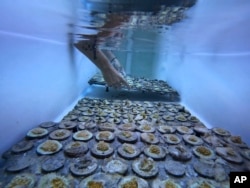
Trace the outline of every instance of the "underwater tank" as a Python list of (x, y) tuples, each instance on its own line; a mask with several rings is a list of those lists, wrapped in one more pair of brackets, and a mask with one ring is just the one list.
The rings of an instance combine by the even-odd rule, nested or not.
[[(71, 1), (65, 0), (51, 1), (3, 0), (1, 4), (0, 23), (1, 54), (0, 85), (1, 106), (0, 117), (0, 187), (46, 187), (50, 186), (75, 187), (229, 187), (230, 173), (235, 171), (246, 172), (250, 170), (249, 128), (250, 94), (250, 64), (249, 13), (250, 3), (244, 0), (235, 1), (231, 0), (175, 0), (153, 1), (93, 0)], [(125, 77), (129, 86), (118, 89), (107, 87), (101, 73), (91, 61), (73, 45), (79, 41), (88, 41), (94, 38), (96, 43), (91, 48), (91, 52), (97, 49), (111, 51), (120, 62), (126, 73)], [(105, 28), (105, 22), (112, 23), (119, 17), (121, 23), (114, 28)], [(92, 36), (109, 31), (112, 35), (96, 38)]]

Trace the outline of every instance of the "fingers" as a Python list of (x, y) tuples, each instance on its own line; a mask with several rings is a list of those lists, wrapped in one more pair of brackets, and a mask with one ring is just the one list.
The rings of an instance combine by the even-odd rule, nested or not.
[(124, 78), (121, 77), (120, 79), (115, 82), (113, 82), (107, 85), (110, 87), (114, 87), (112, 88), (118, 89), (122, 87), (123, 86), (130, 88), (129, 87), (129, 86), (127, 82)]
[(123, 82), (119, 82), (110, 84), (109, 83), (109, 87), (112, 87), (116, 89), (119, 89), (124, 85)]
[(122, 86), (129, 87), (129, 86), (126, 80), (125, 79), (116, 69), (111, 66), (111, 68), (102, 72), (103, 74), (104, 79), (106, 82), (108, 86), (108, 87), (112, 87), (116, 89), (118, 89), (122, 87)]
[(124, 79), (122, 79), (121, 84), (124, 85), (124, 86), (129, 88), (130, 87), (126, 80)]

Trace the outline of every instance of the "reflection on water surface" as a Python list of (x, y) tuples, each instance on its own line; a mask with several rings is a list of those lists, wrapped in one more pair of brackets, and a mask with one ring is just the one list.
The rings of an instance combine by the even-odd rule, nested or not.
[[(166, 34), (173, 25), (185, 19), (187, 10), (197, 1), (195, 0), (171, 1), (158, 1), (153, 4), (149, 1), (144, 1), (143, 5), (140, 1), (111, 1), (87, 0), (83, 2), (82, 6), (78, 11), (78, 18), (75, 27), (75, 38), (77, 41), (82, 40), (89, 40), (94, 38), (96, 40), (96, 44), (99, 48), (120, 51), (152, 51), (157, 50), (157, 43), (162, 40), (159, 38)], [(131, 46), (131, 42), (138, 44)]]

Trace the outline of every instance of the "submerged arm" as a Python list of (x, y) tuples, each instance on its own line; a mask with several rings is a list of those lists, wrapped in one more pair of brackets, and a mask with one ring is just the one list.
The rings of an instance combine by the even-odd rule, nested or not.
[(110, 63), (108, 57), (99, 49), (94, 47), (94, 43), (93, 43), (89, 41), (79, 41), (79, 42), (75, 44), (75, 45), (79, 51), (80, 51), (88, 57), (101, 71), (105, 81), (106, 81), (107, 85), (111, 87), (118, 88), (122, 86), (123, 85), (127, 86), (128, 85), (127, 83), (121, 74), (117, 71), (115, 69)]

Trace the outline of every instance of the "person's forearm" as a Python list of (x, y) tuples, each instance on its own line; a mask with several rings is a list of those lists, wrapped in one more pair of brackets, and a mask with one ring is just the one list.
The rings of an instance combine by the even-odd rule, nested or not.
[[(103, 77), (106, 82), (107, 86), (110, 86), (115, 88), (119, 88), (123, 85), (128, 86), (127, 82), (126, 81), (123, 77), (109, 62), (109, 60), (105, 55), (100, 49), (94, 47), (95, 44), (93, 43), (94, 42), (90, 43), (87, 41), (81, 41), (75, 44), (76, 48), (84, 54), (101, 70)], [(93, 46), (90, 45), (92, 44)]]
[(114, 61), (112, 60), (116, 59), (116, 56), (109, 50), (102, 50), (102, 51), (109, 60), (109, 62)]
[(102, 71), (106, 71), (111, 69), (112, 67), (112, 66), (109, 62), (109, 60), (101, 50), (97, 48), (93, 49), (89, 48), (90, 45), (85, 41), (81, 41), (75, 44), (75, 45), (79, 51), (80, 51), (87, 56), (90, 60), (92, 62)]

